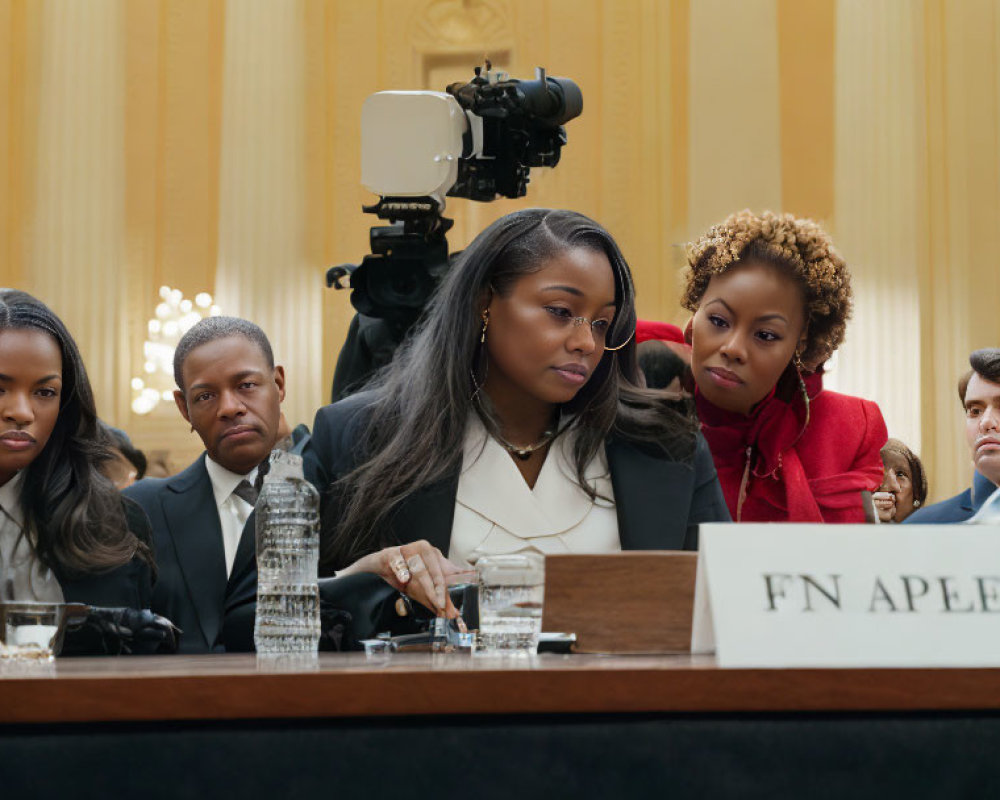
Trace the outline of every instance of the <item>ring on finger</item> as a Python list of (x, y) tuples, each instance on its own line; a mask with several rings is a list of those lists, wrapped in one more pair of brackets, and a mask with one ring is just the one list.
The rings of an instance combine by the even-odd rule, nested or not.
[(426, 566), (422, 558), (418, 553), (406, 559), (406, 563), (412, 574), (417, 574), (426, 570)]
[(410, 576), (410, 571), (407, 567), (407, 562), (400, 553), (390, 560), (389, 565), (397, 579), (404, 583), (409, 581)]

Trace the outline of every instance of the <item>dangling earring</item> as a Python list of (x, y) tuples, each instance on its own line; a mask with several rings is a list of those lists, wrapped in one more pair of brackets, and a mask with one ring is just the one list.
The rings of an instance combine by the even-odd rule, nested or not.
[(913, 503), (914, 508), (918, 508), (921, 504), (922, 503), (918, 500), (914, 500)]
[[(485, 357), (485, 338), (489, 322), (489, 309), (485, 308), (481, 315), (482, 323), (479, 345), (476, 349), (475, 360), (477, 356), (485, 361), (485, 367), (483, 373), (483, 383), (488, 373), (488, 358)], [(474, 389), (470, 399), (475, 400), (481, 390), (482, 386), (476, 375), (476, 366), (475, 362), (470, 368), (470, 375)]]
[(805, 406), (805, 421), (803, 429), (808, 426), (810, 418), (810, 400), (805, 382), (803, 377), (804, 365), (801, 358), (801, 354), (796, 350), (794, 355), (793, 362), (798, 380), (800, 389), (802, 394)]
[[(474, 389), (470, 398), (471, 400), (475, 400), (479, 394), (482, 388), (481, 382), (477, 379), (475, 365), (470, 368), (470, 375)], [(483, 378), (483, 382), (485, 382), (488, 371), (488, 360), (486, 360)]]
[(485, 338), (489, 322), (489, 309), (485, 308), (481, 315), (482, 325), (480, 340), (481, 345), (485, 342)]

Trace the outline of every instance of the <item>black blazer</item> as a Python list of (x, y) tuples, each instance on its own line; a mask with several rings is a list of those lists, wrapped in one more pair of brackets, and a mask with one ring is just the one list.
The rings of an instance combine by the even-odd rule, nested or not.
[[(123, 494), (137, 502), (147, 514), (152, 525), (158, 575), (152, 595), (152, 610), (168, 618), (182, 630), (179, 653), (202, 653), (222, 650), (219, 637), (230, 581), (227, 577), (221, 525), (203, 453), (193, 464), (175, 476), (163, 479), (145, 479), (124, 490)], [(242, 574), (254, 555), (254, 516), (252, 513), (243, 530), (235, 558), (232, 575)]]
[[(53, 571), (62, 589), (65, 601), (105, 607), (128, 607), (139, 609), (149, 608), (151, 603), (152, 585), (151, 567), (147, 561), (135, 556), (129, 563), (105, 572), (78, 574), (70, 574), (57, 567)], [(152, 547), (150, 523), (142, 509), (133, 501), (123, 498), (123, 506), (129, 530), (141, 541)]]
[[(692, 464), (673, 461), (662, 451), (619, 438), (610, 438), (605, 445), (615, 498), (621, 545), (623, 550), (697, 550), (697, 527), (702, 522), (731, 521), (705, 439), (699, 434)], [(304, 450), (305, 475), (322, 494), (322, 515), (339, 514), (337, 498), (326, 491), (332, 482), (357, 465), (358, 447), (372, 393), (364, 392), (320, 409), (316, 416), (311, 440)], [(448, 555), (459, 476), (457, 472), (434, 485), (423, 488), (407, 498), (388, 522), (385, 541), (407, 542), (421, 537)]]

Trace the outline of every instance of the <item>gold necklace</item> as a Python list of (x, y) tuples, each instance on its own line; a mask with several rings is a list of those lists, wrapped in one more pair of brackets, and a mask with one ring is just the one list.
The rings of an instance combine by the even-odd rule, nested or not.
[(529, 459), (534, 452), (546, 446), (555, 438), (557, 432), (554, 428), (544, 431), (541, 439), (532, 444), (521, 446), (515, 445), (504, 438), (498, 433), (493, 434), (494, 438), (510, 453), (520, 460), (525, 461)]

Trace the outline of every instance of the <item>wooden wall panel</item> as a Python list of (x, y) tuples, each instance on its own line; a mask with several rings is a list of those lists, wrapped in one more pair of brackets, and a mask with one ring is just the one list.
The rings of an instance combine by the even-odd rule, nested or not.
[(927, 143), (924, 229), (919, 287), (920, 297), (922, 427), (926, 443), (925, 452), (934, 494), (940, 499), (969, 484), (972, 463), (964, 438), (955, 386), (960, 375), (968, 368), (968, 354), (977, 347), (1000, 346), (1000, 316), (996, 311), (1000, 290), (1000, 270), (997, 266), (998, 232), (996, 220), (1000, 214), (1000, 169), (998, 149), (1000, 106), (997, 87), (1000, 80), (999, 4), (993, 0), (962, 2), (926, 0), (923, 7), (925, 67), (923, 87), (927, 111), (922, 121)]
[(836, 0), (778, 0), (778, 38), (781, 127), (782, 192), (783, 210), (822, 221), (829, 221), (834, 211), (834, 145), (835, 117), (834, 96), (836, 81), (835, 58)]
[[(379, 62), (381, 55), (379, 21), (382, 15), (379, 3), (336, 2), (327, 5), (326, 39), (312, 44), (326, 54), (324, 66), (325, 90), (316, 101), (325, 105), (326, 128), (330, 137), (318, 154), (323, 176), (324, 206), (330, 213), (321, 223), (325, 229), (323, 266), (342, 263), (358, 263), (368, 251), (368, 229), (375, 221), (373, 217), (361, 213), (361, 206), (374, 200), (360, 185), (360, 118), (362, 103), (367, 96), (384, 87), (379, 84)], [(344, 340), (353, 311), (348, 292), (322, 289), (322, 379), (323, 399), (327, 401), (337, 355)]]
[(20, 98), (12, 76), (15, 71), (16, 53), (14, 46), (22, 34), (13, 27), (13, 13), (11, 0), (0, 0), (0, 285), (7, 286), (18, 283), (19, 264), (13, 257), (12, 233), (19, 227), (12, 217), (13, 209), (17, 204), (14, 198), (17, 194), (12, 184), (11, 167), (11, 154), (15, 146), (16, 136), (12, 120), (17, 118), (17, 108)]
[(269, 336), (277, 361), (286, 368), (285, 413), (290, 423), (311, 422), (314, 410), (323, 402), (322, 371), (322, 264), (310, 260), (306, 232), (307, 162), (305, 54), (306, 5), (302, 0), (275, 5), (267, 0), (226, 2), (224, 88), (219, 203), (219, 248), (216, 281), (216, 300), (225, 312), (255, 320)]
[(202, 448), (171, 402), (159, 405), (147, 416), (131, 412), (130, 377), (142, 377), (143, 351), (148, 322), (160, 300), (158, 289), (165, 284), (181, 290), (190, 300), (200, 291), (214, 293), (219, 226), (219, 194), (224, 36), (224, 0), (129, 0), (125, 5), (125, 260), (123, 325), (128, 332), (127, 357), (121, 362), (118, 424), (128, 429), (139, 446), (170, 452), (175, 467), (183, 466)]
[(37, 90), (37, 159), (30, 167), (34, 193), (30, 221), (26, 221), (25, 283), (60, 315), (74, 335), (87, 362), (100, 414), (113, 422), (118, 417), (120, 392), (119, 363), (126, 351), (126, 335), (119, 322), (123, 312), (118, 276), (123, 272), (124, 212), (124, 39), (123, 10), (120, 0), (97, 0), (86, 5), (52, 2), (41, 3), (40, 78)]
[(838, 246), (851, 268), (855, 298), (854, 317), (848, 328), (847, 341), (838, 354), (830, 386), (878, 401), (891, 433), (919, 452), (922, 448), (920, 424), (919, 349), (920, 331), (917, 268), (921, 254), (921, 194), (924, 185), (923, 134), (919, 123), (925, 113), (919, 84), (922, 79), (922, 18), (916, 6), (880, 0), (876, 2), (843, 2), (838, 6), (837, 55), (835, 210), (833, 232)]
[(690, 94), (689, 237), (694, 237), (738, 209), (749, 208), (756, 211), (781, 208), (782, 202), (777, 13), (776, 0), (748, 0), (739, 4), (723, 0), (699, 0), (690, 6)]

